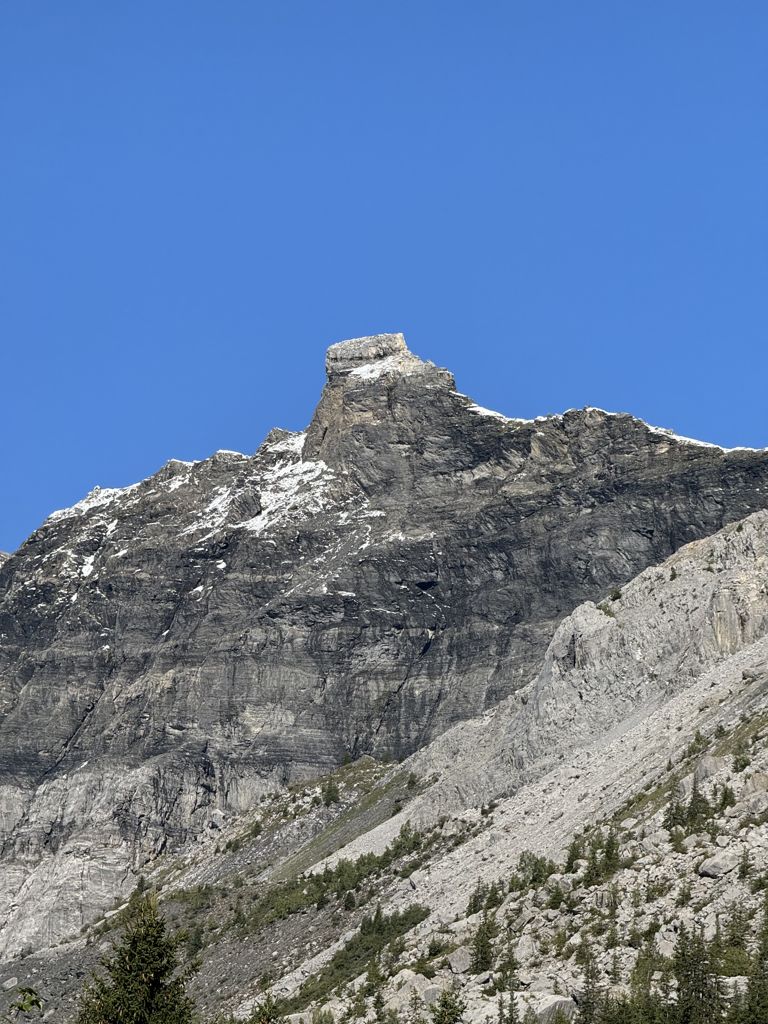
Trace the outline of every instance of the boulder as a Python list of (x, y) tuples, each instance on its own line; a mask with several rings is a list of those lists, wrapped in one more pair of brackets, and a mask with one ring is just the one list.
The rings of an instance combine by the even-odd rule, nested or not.
[(705, 878), (718, 879), (731, 871), (739, 865), (740, 857), (736, 852), (723, 852), (716, 854), (702, 862), (698, 869), (699, 876)]
[(538, 1021), (544, 1023), (553, 1020), (558, 1013), (565, 1015), (569, 1020), (576, 1015), (576, 1005), (570, 998), (550, 992), (537, 992), (525, 997), (525, 1001), (520, 1000), (519, 1005), (522, 1018), (528, 1006), (532, 1008)]
[(455, 974), (464, 974), (469, 971), (471, 962), (471, 952), (467, 946), (461, 946), (448, 955), (447, 960), (451, 971)]

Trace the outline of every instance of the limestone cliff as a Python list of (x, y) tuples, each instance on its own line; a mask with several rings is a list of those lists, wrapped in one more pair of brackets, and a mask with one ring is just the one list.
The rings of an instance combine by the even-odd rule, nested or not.
[(768, 505), (768, 453), (720, 448), (682, 439), (626, 415), (585, 408), (526, 422), (488, 412), (457, 391), (451, 374), (409, 353), (401, 335), (382, 335), (330, 347), (326, 388), (306, 433), (273, 432), (252, 457), (223, 451), (195, 465), (173, 461), (141, 484), (119, 490), (96, 490), (71, 509), (53, 514), (0, 569), (0, 897), (12, 908), (0, 941), (6, 951), (49, 944), (77, 930), (133, 885), (135, 870), (207, 826), (214, 814), (239, 814), (280, 783), (312, 777), (365, 753), (401, 759), (450, 727), (508, 698), (533, 677), (560, 621), (582, 601), (599, 598), (686, 544)]

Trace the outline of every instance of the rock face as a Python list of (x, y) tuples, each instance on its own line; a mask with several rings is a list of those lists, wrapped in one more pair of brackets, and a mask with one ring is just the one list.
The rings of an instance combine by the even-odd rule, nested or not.
[[(52, 515), (0, 569), (0, 823), (3, 864), (0, 896), (12, 907), (0, 949), (50, 943), (75, 930), (133, 884), (130, 870), (209, 824), (213, 812), (241, 812), (277, 783), (313, 776), (363, 752), (402, 758), (447, 729), (508, 697), (532, 678), (561, 619), (583, 600), (597, 599), (685, 544), (768, 505), (768, 452), (730, 451), (681, 439), (627, 416), (586, 409), (531, 421), (512, 420), (480, 408), (456, 391), (451, 374), (409, 353), (401, 335), (380, 335), (334, 345), (327, 351), (327, 385), (306, 433), (272, 432), (253, 457), (223, 451), (198, 464), (171, 462), (148, 480), (123, 490), (95, 490), (75, 507)], [(737, 610), (724, 604), (717, 616), (724, 644), (737, 626)]]

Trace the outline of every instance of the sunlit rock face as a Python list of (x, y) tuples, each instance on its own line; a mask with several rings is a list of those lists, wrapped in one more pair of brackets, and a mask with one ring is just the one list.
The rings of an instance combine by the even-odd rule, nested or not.
[[(213, 812), (237, 813), (278, 783), (315, 775), (362, 753), (399, 758), (511, 694), (533, 676), (560, 620), (582, 601), (599, 598), (683, 545), (768, 505), (768, 453), (724, 450), (678, 438), (633, 418), (588, 408), (532, 421), (513, 420), (479, 407), (456, 390), (452, 374), (410, 353), (401, 334), (342, 342), (327, 351), (328, 382), (306, 433), (272, 432), (253, 456), (221, 451), (201, 463), (170, 462), (149, 480), (121, 490), (95, 490), (73, 508), (53, 514), (0, 569), (0, 826), (3, 844), (0, 895), (12, 911), (0, 939), (8, 950), (48, 943), (74, 931), (133, 883), (131, 870), (210, 823)], [(721, 619), (724, 644), (730, 635), (726, 608)]]

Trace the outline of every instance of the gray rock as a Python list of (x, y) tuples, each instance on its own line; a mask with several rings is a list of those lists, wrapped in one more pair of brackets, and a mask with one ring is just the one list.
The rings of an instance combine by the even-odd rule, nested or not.
[[(0, 900), (16, 907), (0, 932), (0, 952), (53, 945), (95, 919), (161, 854), (252, 808), (264, 792), (318, 775), (365, 752), (397, 760), (490, 708), (503, 708), (505, 760), (489, 773), (478, 767), (453, 794), (509, 786), (510, 772), (610, 727), (633, 706), (666, 692), (647, 669), (631, 680), (611, 644), (618, 618), (632, 615), (632, 602), (618, 589), (683, 546), (765, 507), (768, 497), (768, 454), (697, 446), (626, 415), (585, 409), (525, 422), (490, 414), (456, 391), (451, 374), (410, 354), (400, 335), (381, 335), (331, 347), (326, 385), (307, 433), (272, 432), (253, 456), (223, 451), (197, 464), (170, 462), (146, 481), (120, 490), (96, 489), (74, 507), (54, 514), (0, 567), (0, 836), (3, 852)], [(703, 637), (676, 684), (758, 634), (762, 596), (721, 583), (750, 543), (752, 565), (764, 539), (758, 526), (716, 544), (696, 601), (689, 580), (664, 577), (668, 600)], [(679, 642), (682, 618), (652, 625), (670, 644)], [(505, 714), (534, 677), (527, 714)], [(584, 785), (577, 795), (586, 805), (596, 794)]]
[(450, 969), (454, 974), (463, 974), (469, 971), (471, 963), (471, 953), (468, 947), (461, 946), (449, 954), (447, 958)]
[(762, 793), (768, 791), (768, 773), (762, 772), (753, 772), (746, 782), (743, 789), (743, 794), (753, 794)]
[(698, 868), (698, 873), (700, 877), (715, 879), (719, 878), (733, 870), (739, 864), (740, 856), (734, 852), (723, 852), (718, 853), (704, 861)]
[(700, 759), (693, 776), (700, 785), (718, 773), (724, 766), (728, 764), (728, 759), (724, 757), (718, 757), (711, 755), (706, 755)]
[(575, 1016), (577, 1008), (574, 1002), (570, 998), (553, 993), (539, 992), (525, 998), (526, 1002), (521, 1005), (530, 1005), (536, 1015), (538, 1022), (549, 1022), (559, 1014), (564, 1015), (568, 1020)]

